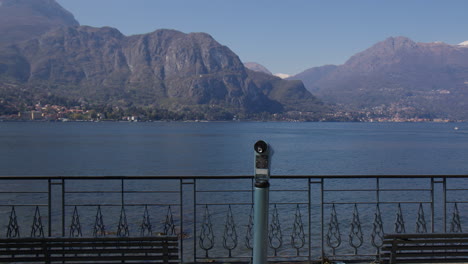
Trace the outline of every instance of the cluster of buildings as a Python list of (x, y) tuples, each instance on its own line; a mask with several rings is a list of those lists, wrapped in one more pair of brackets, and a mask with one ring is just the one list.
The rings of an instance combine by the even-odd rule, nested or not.
[[(18, 112), (18, 115), (4, 116), (0, 116), (0, 119), (12, 120), (29, 121), (67, 121), (71, 120), (76, 121), (100, 121), (106, 119), (106, 115), (95, 110), (89, 110), (83, 109), (79, 106), (75, 106), (70, 108), (64, 106), (56, 105), (50, 105), (48, 104), (43, 106), (39, 103), (25, 111)], [(119, 121), (125, 121), (136, 122), (140, 120), (140, 117), (130, 115), (132, 116), (123, 116), (119, 117)]]
[(68, 108), (64, 106), (54, 105), (47, 105), (49, 104), (43, 106), (39, 103), (32, 107), (26, 111), (18, 112), (17, 119), (25, 121), (44, 120), (65, 120), (71, 118), (75, 115), (75, 116), (82, 115), (80, 116), (86, 115), (88, 111), (82, 110), (79, 106)]

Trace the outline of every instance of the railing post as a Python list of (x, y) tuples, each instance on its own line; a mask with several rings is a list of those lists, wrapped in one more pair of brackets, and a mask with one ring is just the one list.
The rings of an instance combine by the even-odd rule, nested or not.
[(125, 191), (124, 182), (124, 178), (122, 178), (120, 183), (121, 185), (121, 206), (124, 207), (124, 202), (125, 204), (124, 198), (125, 200), (124, 195)]
[[(380, 178), (377, 177), (376, 180), (376, 200), (379, 216), (380, 214)], [(380, 253), (382, 244), (380, 247), (376, 247), (377, 249), (376, 255), (376, 259), (379, 263), (381, 260), (381, 254)], [(383, 226), (382, 228), (382, 233), (383, 231)]]
[(447, 209), (446, 205), (447, 201), (447, 188), (446, 183), (447, 179), (445, 176), (443, 179), (443, 212), (444, 214), (443, 219), (444, 231), (446, 234), (447, 230)]
[(193, 255), (194, 257), (193, 262), (196, 263), (197, 257), (197, 239), (196, 235), (197, 229), (196, 222), (197, 224), (197, 197), (196, 193), (197, 189), (197, 184), (196, 179), (192, 179), (193, 183), (192, 186), (193, 198), (193, 202), (194, 218), (193, 224), (194, 236), (194, 246), (193, 250), (194, 254)]
[[(181, 257), (181, 263), (190, 262), (196, 263), (197, 257), (197, 217), (196, 186), (196, 178), (180, 178), (179, 181), (180, 203), (180, 232), (179, 237)], [(191, 256), (192, 260), (184, 260), (184, 251), (187, 249), (184, 249), (184, 235), (185, 221), (184, 210), (191, 211), (189, 206), (193, 206), (193, 219), (192, 223), (193, 237), (193, 247)], [(190, 193), (190, 191), (186, 191), (183, 187), (186, 185), (191, 187), (192, 197), (187, 197), (187, 192)], [(185, 203), (186, 200), (189, 200), (190, 202)]]
[(52, 204), (51, 187), (51, 180), (50, 178), (46, 181), (48, 181), (48, 237), (51, 237), (52, 235)]
[[(59, 178), (55, 178), (49, 177), (51, 178), (47, 178), (48, 186), (48, 235), (49, 237), (58, 234), (65, 237), (65, 180), (63, 177)], [(57, 214), (55, 218), (53, 216), (52, 211), (58, 210), (62, 211)], [(52, 230), (53, 227), (55, 227), (55, 234)], [(60, 188), (60, 191), (53, 189)], [(59, 203), (58, 200), (62, 200)]]
[(321, 263), (324, 263), (325, 261), (325, 248), (324, 233), (325, 235), (324, 228), (324, 219), (325, 221), (324, 214), (324, 180), (325, 179), (321, 178), (320, 183), (320, 190), (321, 196), (320, 200), (321, 214), (321, 240)]
[(181, 179), (179, 179), (179, 209), (180, 227), (180, 233), (181, 231), (180, 238), (180, 255), (181, 263), (184, 263), (184, 257), (183, 252), (184, 254), (183, 247), (183, 234), (182, 234), (184, 226), (183, 224), (184, 220), (183, 213), (183, 180)]
[(434, 224), (435, 218), (434, 216), (435, 212), (435, 181), (434, 177), (431, 177), (431, 233), (434, 233), (435, 227), (435, 222)]
[[(438, 232), (447, 232), (447, 211), (446, 207), (447, 197), (447, 190), (446, 183), (447, 177), (443, 176), (431, 176), (431, 200), (432, 198), (431, 205), (432, 215), (431, 219), (432, 223), (431, 228), (431, 233)], [(436, 229), (435, 222), (435, 217), (436, 213), (443, 214), (440, 218), (444, 227), (440, 228), (440, 221), (438, 224)]]
[(65, 180), (62, 178), (60, 183), (61, 187), (61, 203), (62, 215), (61, 219), (62, 223), (62, 237), (65, 237), (65, 228), (66, 230), (65, 221), (65, 203), (66, 205), (65, 198)]
[(376, 180), (376, 202), (378, 206), (380, 202), (380, 178), (377, 177)]

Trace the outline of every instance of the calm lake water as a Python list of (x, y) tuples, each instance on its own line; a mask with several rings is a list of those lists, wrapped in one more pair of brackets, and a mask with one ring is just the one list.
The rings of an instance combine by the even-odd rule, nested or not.
[(275, 151), (272, 163), (272, 175), (330, 175), (393, 174), (399, 175), (412, 174), (468, 174), (468, 123), (301, 123), (223, 122), (195, 123), (170, 122), (136, 123), (101, 122), (97, 123), (79, 122), (61, 123), (31, 122), (2, 122), (0, 126), (0, 175), (164, 175), (253, 175), (253, 144), (261, 138), (271, 144)]
[[(401, 175), (432, 174), (439, 175), (468, 174), (468, 123), (282, 123), (238, 122), (184, 123), (178, 122), (124, 123), (112, 122), (88, 123), (2, 122), (0, 126), (0, 175), (8, 176), (23, 175), (58, 176), (83, 175), (139, 175), (184, 176), (253, 175), (253, 145), (259, 138), (269, 142), (275, 150), (272, 163), (272, 175)], [(138, 235), (143, 213), (148, 202), (155, 230), (162, 231), (170, 204), (177, 226), (184, 220), (184, 232), (190, 235), (185, 244), (189, 257), (194, 246), (201, 257), (206, 253), (198, 247), (195, 231), (202, 233), (202, 220), (205, 216), (205, 207), (209, 203), (216, 241), (210, 256), (227, 256), (221, 242), (226, 216), (231, 204), (240, 240), (247, 234), (248, 216), (251, 211), (251, 180), (245, 179), (227, 181), (202, 179), (195, 184), (183, 187), (184, 193), (179, 201), (179, 181), (127, 181), (125, 198), (127, 214), (131, 235)], [(307, 234), (311, 236), (311, 252), (318, 258), (320, 254), (320, 239), (324, 239), (320, 227), (331, 222), (332, 207), (336, 202), (337, 218), (342, 229), (343, 244), (337, 252), (343, 254), (353, 254), (348, 242), (348, 229), (358, 206), (365, 241), (359, 252), (374, 254), (375, 249), (371, 244), (370, 237), (376, 212), (375, 179), (347, 179), (328, 179), (320, 186), (307, 180), (275, 179), (270, 196), (270, 216), (277, 208), (286, 243), (282, 254), (296, 254), (288, 243), (295, 220), (296, 210), (300, 209)], [(455, 202), (460, 201), (461, 225), (468, 222), (466, 197), (468, 183), (466, 179), (448, 180), (447, 208), (442, 203), (441, 184), (435, 185), (436, 195), (432, 196), (430, 179), (381, 179), (379, 187), (388, 188), (380, 193), (383, 226), (386, 232), (392, 232), (399, 203), (405, 218), (407, 232), (415, 232), (420, 211), (424, 209), (428, 227), (438, 231), (449, 228)], [(66, 185), (64, 216), (66, 235), (70, 227), (74, 208), (78, 205), (84, 236), (92, 236), (97, 206), (103, 204), (103, 212), (107, 229), (114, 234), (118, 225), (122, 199), (120, 181), (92, 181), (82, 180)], [(59, 205), (62, 200), (60, 186), (52, 188), (51, 219), (47, 215), (47, 182), (34, 183), (11, 180), (3, 183), (0, 192), (0, 227), (6, 227), (12, 210), (12, 205), (18, 205), (16, 211), (23, 235), (27, 237), (33, 218), (36, 204), (40, 204), (44, 223), (53, 223), (51, 229), (54, 235), (60, 234), (62, 210)], [(234, 256), (249, 256), (250, 252), (240, 241)], [(194, 205), (192, 189), (198, 191)], [(0, 229), (0, 237), (5, 235), (5, 230)], [(243, 190), (248, 192), (233, 192), (228, 190)], [(307, 254), (306, 245), (301, 254)]]

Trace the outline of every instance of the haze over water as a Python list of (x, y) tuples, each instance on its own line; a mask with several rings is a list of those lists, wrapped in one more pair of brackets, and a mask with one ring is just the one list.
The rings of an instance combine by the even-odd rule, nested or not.
[(256, 140), (263, 139), (272, 145), (275, 151), (272, 163), (272, 175), (310, 175), (437, 174), (445, 175), (468, 174), (468, 124), (464, 123), (267, 123), (241, 122), (181, 123), (177, 122), (133, 123), (104, 122), (98, 123), (56, 123), (36, 122), (14, 123), (0, 123), (0, 175), (40, 175), (44, 176), (63, 175), (173, 175), (188, 176), (249, 175), (253, 174), (253, 145)]

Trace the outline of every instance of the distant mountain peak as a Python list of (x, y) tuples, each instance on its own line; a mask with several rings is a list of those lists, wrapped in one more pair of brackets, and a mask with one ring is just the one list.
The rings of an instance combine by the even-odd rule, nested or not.
[(416, 47), (417, 43), (407, 37), (399, 36), (397, 37), (390, 37), (385, 40), (374, 45), (374, 47), (377, 47), (386, 46), (388, 50), (388, 48), (392, 49), (394, 51), (401, 49)]
[(21, 12), (14, 15), (24, 16), (23, 18), (28, 15), (32, 15), (41, 16), (51, 20), (54, 20), (62, 22), (67, 25), (79, 26), (79, 24), (71, 13), (65, 9), (58, 3), (54, 0), (0, 0), (0, 6), (6, 11), (12, 11)]
[(0, 44), (9, 44), (37, 37), (46, 32), (54, 28), (65, 26), (79, 26), (73, 15), (54, 0), (0, 0), (0, 32), (2, 33), (0, 36)]
[(390, 37), (351, 57), (345, 64), (332, 68), (318, 67), (307, 70), (293, 77), (303, 81), (306, 87), (315, 95), (326, 103), (331, 103), (344, 108), (371, 113), (394, 115), (406, 115), (406, 117), (438, 117), (459, 120), (468, 120), (468, 112), (465, 105), (468, 97), (468, 41), (455, 45), (438, 42), (426, 43), (417, 42), (405, 37)]
[(249, 69), (253, 71), (265, 73), (271, 75), (273, 75), (271, 71), (270, 71), (264, 66), (258, 63), (254, 62), (247, 62), (243, 64), (245, 65), (244, 66)]

